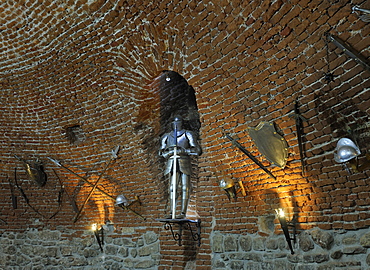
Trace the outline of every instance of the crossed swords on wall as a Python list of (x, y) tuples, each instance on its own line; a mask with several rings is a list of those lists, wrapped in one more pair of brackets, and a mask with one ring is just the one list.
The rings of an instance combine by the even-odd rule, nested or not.
[[(66, 190), (62, 181), (54, 169), (53, 171), (57, 178), (60, 184), (61, 188), (59, 192), (58, 198), (59, 208), (49, 219), (55, 216), (59, 212), (61, 204), (61, 198), (63, 193), (66, 193), (67, 197), (71, 204), (74, 212), (76, 213), (73, 219), (73, 223), (77, 222), (83, 212), (85, 207), (93, 194), (96, 190), (116, 202), (116, 198), (111, 195), (100, 188), (98, 185), (104, 174), (112, 163), (112, 162), (118, 158), (118, 152), (120, 147), (118, 146), (113, 150), (111, 152), (111, 158), (110, 158), (94, 183), (90, 182), (87, 178), (80, 175), (75, 172), (62, 164), (57, 160), (50, 157), (47, 158), (52, 161), (57, 166), (62, 168), (72, 174), (76, 176), (87, 184), (92, 187), (80, 208), (79, 209), (77, 205), (70, 193)], [(130, 211), (137, 216), (145, 220), (146, 219), (130, 207), (133, 204), (137, 202), (140, 204), (142, 204), (137, 196), (135, 200), (128, 205), (122, 204), (116, 204), (125, 210)], [(22, 197), (26, 200), (27, 205), (31, 207), (34, 211), (44, 217), (46, 217), (32, 206), (29, 202), (29, 200), (24, 191), (19, 185), (17, 181), (16, 172), (15, 168), (15, 184), (21, 193)], [(14, 209), (17, 209), (16, 199), (12, 188), (12, 204)]]

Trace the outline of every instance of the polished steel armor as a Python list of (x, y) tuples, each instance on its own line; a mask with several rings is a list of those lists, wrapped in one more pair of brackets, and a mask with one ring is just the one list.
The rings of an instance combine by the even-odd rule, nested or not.
[[(175, 217), (180, 218), (185, 217), (190, 195), (191, 158), (189, 157), (192, 155), (201, 155), (201, 148), (198, 143), (194, 134), (190, 131), (182, 128), (182, 119), (180, 116), (176, 116), (173, 120), (172, 125), (172, 132), (166, 133), (162, 136), (159, 154), (168, 160), (165, 169), (164, 174), (169, 176), (170, 181), (175, 177), (175, 181), (170, 182), (170, 202), (171, 215), (175, 216), (174, 210), (176, 207), (174, 193), (179, 194), (175, 191), (178, 190), (181, 195), (181, 214)], [(174, 187), (174, 182), (176, 183)]]
[(116, 198), (116, 205), (122, 205), (127, 206), (129, 204), (127, 199), (124, 195), (120, 194), (122, 195), (118, 195)]

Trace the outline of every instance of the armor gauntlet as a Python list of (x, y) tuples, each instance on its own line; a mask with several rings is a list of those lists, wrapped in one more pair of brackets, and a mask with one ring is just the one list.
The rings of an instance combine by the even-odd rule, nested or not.
[[(174, 148), (168, 148), (170, 149), (166, 149), (160, 154), (166, 159), (167, 159), (172, 156), (174, 155)], [(190, 149), (185, 149), (181, 147), (177, 147), (177, 152), (176, 150), (177, 155), (183, 156), (185, 155), (189, 155), (191, 151)]]

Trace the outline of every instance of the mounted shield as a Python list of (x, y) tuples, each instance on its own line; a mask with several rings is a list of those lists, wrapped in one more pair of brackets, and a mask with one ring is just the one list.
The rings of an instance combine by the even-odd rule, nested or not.
[(30, 179), (36, 182), (36, 183), (39, 187), (43, 187), (46, 183), (47, 179), (47, 176), (44, 170), (42, 163), (37, 162), (33, 163), (30, 163), (23, 159), (24, 158), (19, 158), (18, 156), (14, 155), (17, 159), (21, 161), (25, 169), (27, 174)]
[(276, 132), (275, 128), (273, 123), (262, 122), (256, 126), (258, 127), (253, 128), (249, 128), (249, 134), (255, 143), (260, 153), (265, 156), (267, 160), (268, 160), (273, 164), (282, 168), (284, 168), (286, 164), (288, 155), (288, 145), (284, 138)]

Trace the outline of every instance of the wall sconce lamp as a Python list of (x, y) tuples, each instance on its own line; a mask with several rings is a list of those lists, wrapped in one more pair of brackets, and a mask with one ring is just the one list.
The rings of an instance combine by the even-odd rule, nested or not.
[[(285, 237), (292, 255), (294, 254), (293, 248), (292, 245), (292, 239), (295, 244), (296, 240), (296, 231), (294, 219), (290, 222), (287, 221), (285, 214), (282, 208), (278, 208), (280, 209), (275, 209), (279, 221)], [(293, 227), (293, 238), (291, 238), (289, 231), (289, 226)]]
[(92, 227), (92, 231), (93, 231), (99, 245), (101, 251), (103, 252), (104, 238), (104, 231), (102, 226), (99, 230), (97, 227), (97, 224), (93, 224)]
[(221, 179), (219, 183), (220, 188), (225, 191), (229, 200), (234, 199), (236, 202), (237, 197), (237, 193), (234, 181), (230, 179)]
[(366, 156), (367, 161), (360, 165), (359, 166), (357, 157), (361, 154), (360, 150), (356, 144), (351, 140), (347, 138), (342, 138), (338, 141), (334, 154), (334, 160), (339, 163), (343, 163), (347, 171), (350, 173), (349, 169), (348, 168), (345, 163), (348, 162), (348, 165), (349, 163), (351, 169), (356, 172), (362, 171), (368, 167), (369, 167), (370, 163), (370, 156), (368, 153)]
[(230, 201), (232, 197), (236, 202), (237, 198), (237, 195), (240, 191), (243, 197), (247, 196), (246, 191), (242, 181), (238, 181), (239, 189), (231, 179), (224, 180), (223, 178), (219, 183), (220, 188), (225, 191)]

